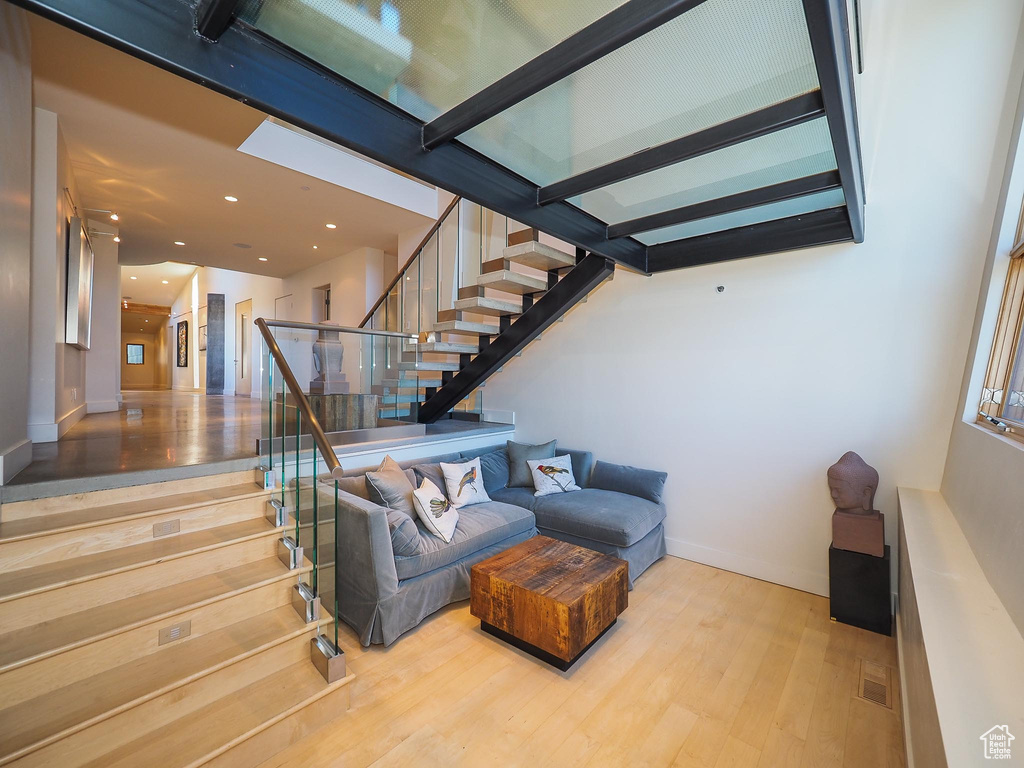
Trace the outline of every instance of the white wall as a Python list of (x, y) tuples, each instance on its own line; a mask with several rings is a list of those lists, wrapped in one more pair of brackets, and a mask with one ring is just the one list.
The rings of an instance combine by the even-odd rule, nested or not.
[[(954, 422), (941, 489), (987, 578), (1020, 631), (1024, 635), (1024, 574), (1020, 554), (1024, 545), (1024, 517), (1021, 513), (1024, 496), (1024, 445), (975, 424), (1009, 263), (1009, 253), (1014, 241), (1024, 193), (1024, 156), (1021, 125), (1024, 120), (1024, 91), (1020, 91), (1024, 66), (1024, 52), (1017, 50), (1001, 133), (1009, 136), (1007, 144), (1013, 148), (1006, 163), (1003, 192), (999, 205), (1001, 212), (993, 225), (988, 257), (984, 265), (971, 346), (964, 372), (957, 417)], [(1015, 119), (1011, 122), (1010, 104), (1017, 107)]]
[(30, 36), (25, 13), (6, 3), (0, 5), (0, 108), (0, 344), (3, 350), (3, 363), (0, 367), (0, 486), (30, 462), (32, 451), (27, 432), (29, 348), (29, 286), (31, 265), (31, 222), (33, 128)]
[(90, 228), (111, 233), (111, 237), (98, 235), (92, 239), (94, 250), (94, 275), (91, 347), (86, 356), (86, 404), (88, 413), (118, 411), (120, 400), (120, 359), (124, 356), (121, 338), (120, 295), (120, 269), (118, 265), (118, 244), (113, 241), (113, 236), (118, 231), (116, 227), (96, 222)]
[[(165, 353), (172, 375), (172, 388), (205, 390), (205, 352), (198, 351), (198, 338), (199, 326), (205, 324), (207, 294), (222, 292), (225, 296), (225, 381), (224, 394), (233, 395), (235, 391), (234, 353), (235, 349), (235, 304), (252, 298), (254, 319), (259, 317), (274, 318), (274, 299), (285, 293), (281, 279), (209, 267), (198, 267), (173, 303), (170, 325), (175, 328), (179, 320), (189, 321), (189, 368), (176, 367), (176, 334), (170, 334), (171, 343)], [(261, 355), (261, 336), (254, 327), (251, 336), (251, 355), (253, 370), (252, 397), (259, 398), (262, 378), (259, 374)], [(193, 371), (198, 364), (199, 370), (198, 385)], [(193, 308), (193, 278), (196, 285), (195, 304)]]
[(34, 442), (53, 442), (86, 415), (86, 351), (65, 343), (66, 243), (68, 220), (75, 215), (75, 206), (81, 207), (81, 201), (57, 114), (37, 107), (34, 112), (32, 223), (29, 436)]
[(868, 198), (866, 243), (814, 249), (643, 277), (623, 271), (489, 382), (483, 396), (486, 408), (516, 411), (518, 440), (558, 439), (563, 445), (591, 448), (598, 458), (666, 470), (667, 535), (676, 554), (822, 594), (827, 593), (827, 552), (832, 508), (824, 472), (845, 450), (855, 450), (880, 471), (881, 486), (875, 503), (887, 516), (887, 542), (895, 544), (896, 485), (938, 489), (970, 335), (980, 270), (999, 192), (1006, 148), (1005, 119), (1021, 6), (1016, 0), (974, 4), (911, 0), (865, 6), (866, 71), (858, 85)]

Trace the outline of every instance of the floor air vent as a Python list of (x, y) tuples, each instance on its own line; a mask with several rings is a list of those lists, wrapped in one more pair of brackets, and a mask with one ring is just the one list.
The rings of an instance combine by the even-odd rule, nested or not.
[(875, 663), (867, 660), (861, 659), (857, 698), (879, 705), (888, 709), (892, 709), (892, 684), (893, 676), (891, 667)]

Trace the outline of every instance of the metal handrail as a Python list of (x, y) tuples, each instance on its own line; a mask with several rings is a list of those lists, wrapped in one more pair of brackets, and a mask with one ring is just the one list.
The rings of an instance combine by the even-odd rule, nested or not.
[(457, 194), (437, 220), (433, 223), (405, 263), (399, 270), (358, 326), (361, 328), (369, 322), (375, 312), (384, 302), (392, 290), (419, 255), (430, 239), (438, 230), (443, 222), (463, 198)]
[[(321, 452), (328, 470), (334, 478), (339, 479), (344, 476), (344, 472), (333, 448), (313, 412), (308, 400), (299, 385), (269, 327), (272, 323), (276, 327), (306, 327), (315, 328), (322, 327), (329, 330), (340, 330), (339, 326), (320, 326), (300, 323), (288, 324), (284, 321), (268, 321), (263, 318), (257, 318), (254, 323), (260, 331), (268, 347), (270, 353), (276, 362), (285, 383), (292, 393), (299, 410), (309, 426), (314, 442)], [(297, 445), (300, 437), (297, 433), (296, 437)]]
[(260, 318), (255, 322), (263, 322), (266, 326), (273, 327), (298, 329), (302, 330), (335, 331), (365, 335), (375, 335), (398, 338), (415, 341), (419, 338), (414, 334), (407, 334), (403, 333), (337, 325), (326, 323), (309, 323), (297, 321), (273, 320), (267, 320)]

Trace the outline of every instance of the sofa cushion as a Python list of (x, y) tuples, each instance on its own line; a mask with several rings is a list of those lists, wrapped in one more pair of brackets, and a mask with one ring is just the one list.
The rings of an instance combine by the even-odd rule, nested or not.
[(414, 556), (395, 556), (395, 563), (398, 579), (405, 580), (447, 566), (482, 549), (495, 544), (509, 537), (532, 530), (534, 526), (534, 518), (531, 512), (520, 507), (495, 501), (470, 506), (463, 510), (451, 541), (447, 543), (429, 533), (419, 524), (420, 537), (419, 550)]
[(664, 486), (668, 473), (599, 461), (594, 468), (590, 483), (591, 487), (628, 494), (645, 499), (654, 503), (661, 503)]
[(388, 455), (376, 470), (366, 473), (366, 489), (369, 500), (381, 506), (407, 514), (411, 517), (415, 515), (412, 498), (414, 487), (401, 467)]
[(388, 509), (387, 514), (387, 519), (391, 539), (393, 555), (410, 556), (415, 555), (419, 550), (420, 539), (419, 530), (413, 518), (403, 512)]
[[(509, 482), (509, 465), (507, 452), (505, 448), (484, 453), (479, 455), (483, 476), (484, 486), (489, 495), (498, 489), (505, 488)], [(464, 458), (472, 458), (464, 454)]]
[(532, 488), (499, 488), (489, 494), (493, 500), (522, 507), (529, 510), (533, 510), (537, 501)]
[(548, 443), (536, 445), (522, 444), (507, 440), (507, 451), (510, 472), (509, 487), (523, 487), (533, 489), (533, 481), (531, 472), (526, 462), (530, 460), (547, 459), (553, 458), (555, 454), (556, 441), (552, 440)]
[(555, 457), (566, 455), (570, 456), (572, 465), (573, 472), (576, 484), (583, 488), (587, 488), (590, 484), (589, 480), (593, 470), (594, 464), (594, 457), (591, 452), (568, 449), (557, 448), (555, 452)]
[(611, 491), (588, 488), (580, 491), (537, 498), (533, 510), (539, 527), (553, 530), (618, 546), (629, 546), (641, 539), (661, 522), (666, 516), (664, 505), (626, 494)]

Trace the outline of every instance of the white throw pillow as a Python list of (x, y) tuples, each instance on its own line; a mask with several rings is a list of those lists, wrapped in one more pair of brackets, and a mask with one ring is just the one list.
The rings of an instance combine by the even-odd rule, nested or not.
[(428, 531), (442, 539), (447, 543), (451, 541), (459, 518), (458, 512), (451, 504), (439, 488), (428, 479), (424, 478), (419, 488), (415, 490), (413, 494), (414, 506), (418, 516)]
[(534, 460), (528, 460), (527, 464), (531, 472), (536, 490), (534, 496), (539, 497), (558, 493), (582, 490), (575, 482), (569, 454), (548, 459)]
[(441, 463), (440, 467), (444, 476), (448, 497), (455, 508), (461, 508), (469, 505), (492, 501), (484, 488), (480, 459), (478, 457), (470, 461), (456, 464)]

